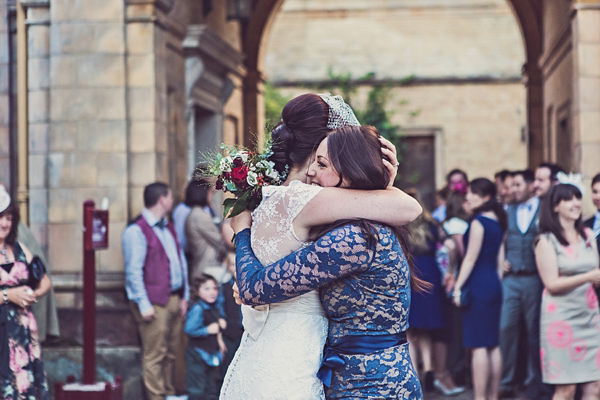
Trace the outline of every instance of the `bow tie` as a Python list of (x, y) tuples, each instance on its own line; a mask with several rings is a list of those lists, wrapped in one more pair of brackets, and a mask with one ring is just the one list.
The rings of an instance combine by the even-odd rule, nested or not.
[(157, 222), (154, 226), (160, 228), (160, 229), (164, 229), (167, 225), (167, 220), (164, 218), (163, 218)]
[(532, 204), (523, 204), (521, 207), (524, 209), (528, 210), (526, 211), (531, 211), (533, 206)]

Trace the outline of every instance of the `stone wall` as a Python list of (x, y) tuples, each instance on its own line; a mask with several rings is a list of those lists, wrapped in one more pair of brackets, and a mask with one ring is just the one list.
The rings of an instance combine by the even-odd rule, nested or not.
[[(289, 96), (308, 91), (306, 84), (327, 81), (329, 67), (336, 73), (349, 73), (354, 79), (373, 72), (375, 81), (389, 83), (393, 86), (387, 107), (394, 113), (393, 121), (407, 128), (436, 128), (442, 131), (441, 148), (436, 149), (436, 186), (442, 187), (445, 173), (455, 167), (463, 168), (472, 176), (491, 176), (502, 168), (517, 169), (527, 167), (526, 99), (524, 86), (520, 81), (524, 55), (523, 43), (517, 22), (505, 0), (421, 1), (408, 0), (368, 1), (361, 0), (337, 1), (286, 0), (275, 20), (269, 35), (265, 58), (265, 76)], [(368, 90), (367, 86), (358, 92), (355, 102), (361, 108)], [(413, 82), (405, 86), (401, 81), (410, 76)]]

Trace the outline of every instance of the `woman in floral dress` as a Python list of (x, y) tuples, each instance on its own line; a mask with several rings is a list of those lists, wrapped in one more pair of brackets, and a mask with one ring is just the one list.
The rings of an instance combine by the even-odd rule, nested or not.
[(16, 241), (19, 215), (17, 206), (11, 202), (10, 197), (3, 187), (0, 187), (0, 347), (0, 397), (5, 400), (48, 399), (48, 393), (46, 379), (41, 358), (41, 350), (37, 332), (37, 325), (30, 305), (51, 288), (50, 279), (45, 274), (35, 291), (27, 285), (29, 276), (27, 264), (32, 260), (33, 256), (25, 246)]
[(542, 297), (540, 330), (542, 378), (544, 383), (556, 385), (553, 400), (574, 399), (577, 384), (583, 384), (583, 399), (600, 399), (600, 316), (597, 297), (594, 288), (600, 284), (599, 259), (593, 234), (590, 229), (584, 227), (581, 217), (581, 204), (582, 192), (575, 185), (561, 183), (552, 187), (545, 197), (540, 213), (540, 235), (535, 248), (537, 266), (545, 288)]

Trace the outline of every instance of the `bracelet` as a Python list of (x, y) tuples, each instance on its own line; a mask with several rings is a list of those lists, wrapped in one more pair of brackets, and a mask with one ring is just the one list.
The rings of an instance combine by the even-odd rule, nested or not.
[(453, 293), (453, 297), (459, 297), (461, 296), (461, 292), (460, 291), (456, 291), (454, 292)]
[(3, 291), (3, 301), (4, 303), (2, 304), (7, 304), (8, 302), (8, 295), (7, 288), (4, 288)]

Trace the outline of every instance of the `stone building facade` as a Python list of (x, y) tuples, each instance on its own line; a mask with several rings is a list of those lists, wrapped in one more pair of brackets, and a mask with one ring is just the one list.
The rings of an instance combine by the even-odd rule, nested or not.
[[(387, 107), (392, 112), (392, 122), (401, 125), (406, 136), (405, 159), (407, 163), (400, 171), (406, 175), (420, 174), (422, 179), (412, 180), (421, 190), (423, 195), (432, 202), (435, 188), (443, 187), (446, 172), (459, 166), (472, 177), (491, 176), (500, 169), (521, 169), (527, 166), (526, 93), (521, 79), (525, 54), (519, 27), (506, 0), (417, 1), (413, 0), (379, 2), (352, 0), (341, 3), (298, 0), (286, 0), (273, 23), (265, 53), (265, 76), (280, 90), (291, 97), (315, 83), (325, 84), (330, 70), (357, 78), (370, 74), (374, 77), (360, 85), (354, 104), (361, 107), (372, 84), (391, 85)], [(425, 147), (429, 165), (410, 157)]]
[[(81, 337), (82, 201), (91, 197), (98, 205), (106, 196), (110, 203), (110, 248), (97, 253), (98, 333), (105, 375), (124, 369), (106, 354), (112, 349), (138, 357), (137, 339), (124, 298), (120, 235), (128, 221), (141, 211), (143, 186), (155, 180), (168, 181), (179, 199), (200, 150), (213, 147), (220, 141), (248, 143), (251, 132), (261, 132), (263, 124), (262, 87), (266, 77), (279, 79), (273, 72), (277, 62), (297, 71), (296, 81), (309, 79), (300, 72), (311, 68), (302, 59), (290, 66), (288, 61), (312, 46), (312, 55), (329, 56), (318, 41), (332, 49), (340, 45), (331, 38), (308, 36), (286, 39), (295, 45), (274, 60), (267, 44), (277, 30), (276, 16), (311, 14), (319, 31), (327, 26), (340, 31), (357, 28), (349, 32), (358, 46), (372, 31), (393, 39), (391, 45), (382, 39), (367, 52), (350, 47), (335, 60), (356, 75), (378, 68), (376, 79), (417, 76), (411, 85), (398, 87), (392, 101), (408, 100), (406, 108), (421, 110), (417, 116), (398, 111), (395, 121), (411, 128), (414, 135), (433, 136), (444, 158), (436, 161), (436, 179), (446, 169), (460, 164), (473, 174), (489, 174), (499, 166), (536, 165), (543, 160), (558, 161), (589, 179), (600, 169), (600, 0), (505, 0), (487, 0), (302, 0), (0, 0), (0, 179), (20, 202), (29, 225), (47, 252), (57, 293), (63, 335), (76, 343)], [(251, 15), (228, 17), (228, 9), (242, 3), (253, 3)], [(363, 27), (359, 20), (370, 14), (378, 17), (377, 23)], [(68, 348), (56, 353), (56, 360), (77, 352)], [(452, 22), (471, 12), (469, 23)], [(17, 10), (25, 11), (25, 23), (17, 21)], [(331, 60), (312, 60), (325, 68)], [(509, 141), (493, 141), (496, 135), (509, 137)], [(494, 148), (470, 152), (471, 148), (490, 146)], [(439, 60), (450, 60), (454, 65), (444, 66)], [(492, 28), (504, 32), (494, 37)], [(26, 42), (16, 42), (24, 32)], [(402, 31), (399, 21), (411, 29)], [(315, 78), (323, 78), (322, 68)], [(521, 105), (521, 115), (513, 104)]]

